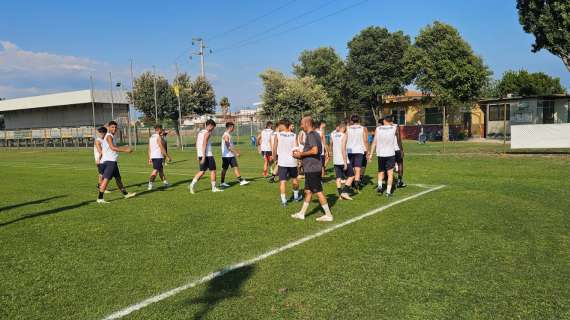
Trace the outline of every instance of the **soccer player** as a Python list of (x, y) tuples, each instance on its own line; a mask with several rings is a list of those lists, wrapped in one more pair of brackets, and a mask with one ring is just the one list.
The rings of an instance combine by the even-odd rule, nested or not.
[(345, 122), (342, 121), (337, 124), (336, 130), (331, 133), (330, 150), (332, 150), (333, 156), (333, 162), (335, 170), (337, 191), (339, 195), (339, 199), (352, 200), (348, 193), (348, 189), (354, 179), (354, 171), (348, 159), (346, 144), (347, 143), (346, 126)]
[(327, 165), (329, 156), (328, 151), (326, 140), (326, 122), (322, 120), (321, 120), (317, 122), (317, 126), (315, 130), (319, 135), (321, 139), (321, 143), (323, 147), (322, 154), (321, 152), (322, 171), (322, 175), (323, 179), (325, 177), (326, 165)]
[(249, 184), (249, 182), (242, 178), (238, 164), (237, 159), (240, 155), (239, 151), (235, 147), (233, 142), (231, 133), (235, 130), (235, 126), (233, 122), (226, 122), (226, 130), (222, 136), (221, 150), (222, 154), (222, 163), (221, 182), (220, 186), (224, 188), (230, 187), (230, 185), (225, 182), (226, 172), (230, 166), (234, 169), (234, 173), (241, 186)]
[(404, 151), (400, 131), (400, 126), (396, 123), (391, 124), (395, 127), (395, 131), (397, 142), (395, 153), (395, 159), (397, 166), (396, 170), (398, 174), (397, 185), (398, 188), (403, 188), (407, 186), (403, 179), (404, 175)]
[[(383, 121), (383, 125), (378, 126), (375, 131), (374, 139), (369, 154), (369, 159), (370, 161), (376, 148), (378, 161), (378, 183), (377, 192), (381, 194), (385, 192), (387, 197), (391, 197), (392, 195), (393, 173), (395, 165), (395, 151), (397, 144), (396, 134), (395, 133), (396, 129), (392, 124), (392, 120), (391, 116), (386, 116)], [(387, 176), (387, 188), (383, 186), (385, 176)]]
[(126, 199), (134, 197), (137, 193), (129, 193), (123, 184), (118, 165), (118, 157), (120, 152), (130, 153), (133, 151), (128, 147), (119, 147), (115, 144), (114, 135), (117, 130), (117, 123), (111, 120), (108, 124), (108, 132), (105, 134), (103, 142), (101, 143), (102, 149), (102, 155), (101, 160), (103, 163), (103, 178), (99, 188), (99, 193), (97, 203), (104, 204), (109, 203), (104, 200), (104, 194), (107, 188), (109, 181), (114, 178), (118, 187)]
[(200, 131), (197, 136), (196, 146), (199, 165), (199, 169), (189, 186), (189, 190), (191, 194), (195, 194), (195, 185), (208, 169), (210, 171), (211, 192), (220, 192), (224, 191), (216, 187), (216, 166), (215, 159), (212, 152), (211, 141), (212, 132), (216, 126), (215, 120), (210, 119), (206, 121), (205, 128)]
[[(101, 160), (102, 156), (102, 146), (105, 136), (107, 132), (107, 128), (103, 126), (97, 129), (97, 134), (96, 138), (94, 142), (94, 155), (95, 161), (98, 171), (98, 180), (97, 189), (99, 189), (103, 179), (103, 174), (104, 168), (103, 164)], [(109, 193), (111, 191), (105, 190), (105, 193)]]
[(153, 184), (157, 175), (159, 175), (162, 181), (165, 188), (169, 187), (166, 176), (164, 172), (164, 160), (167, 159), (171, 162), (171, 157), (167, 152), (165, 144), (163, 137), (163, 130), (162, 126), (157, 124), (154, 128), (156, 132), (149, 138), (148, 151), (148, 161), (149, 165), (152, 165), (153, 169), (150, 175), (147, 190), (153, 190)]
[(319, 135), (315, 131), (315, 125), (311, 116), (306, 116), (301, 121), (301, 126), (306, 135), (303, 151), (294, 151), (293, 156), (298, 159), (302, 159), (305, 173), (305, 197), (301, 211), (291, 216), (296, 219), (304, 220), (306, 212), (309, 206), (313, 194), (316, 194), (325, 214), (315, 220), (325, 222), (333, 221), (333, 217), (324, 194), (323, 189), (321, 173), (322, 167), (320, 156), (323, 147)]
[(350, 119), (352, 124), (347, 129), (347, 149), (349, 160), (354, 169), (355, 178), (354, 183), (357, 193), (361, 187), (361, 175), (365, 158), (365, 154), (368, 148), (368, 129), (360, 124), (360, 117), (357, 115), (352, 115)]
[[(306, 139), (306, 135), (304, 131), (302, 129), (298, 132), (297, 137), (299, 149), (299, 150), (303, 150), (304, 148), (304, 144)], [(298, 165), (299, 179), (304, 179), (304, 172), (302, 162), (301, 160), (298, 160)]]
[[(265, 128), (259, 134), (257, 138), (258, 144), (258, 148), (264, 159), (263, 176), (267, 179), (269, 170), (273, 163), (272, 156), (271, 145), (271, 141), (273, 134), (273, 123), (270, 121), (268, 121)], [(273, 171), (268, 182), (274, 182), (275, 177)]]
[(297, 164), (297, 160), (293, 156), (294, 151), (298, 150), (298, 146), (296, 134), (291, 131), (291, 122), (285, 119), (278, 122), (278, 132), (275, 138), (273, 146), (273, 154), (276, 158), (278, 166), (277, 170), (280, 183), (280, 194), (282, 206), (287, 206), (288, 200), (286, 196), (286, 184), (288, 179), (292, 179), (293, 195), (290, 200), (298, 202), (304, 198), (299, 193), (299, 188)]

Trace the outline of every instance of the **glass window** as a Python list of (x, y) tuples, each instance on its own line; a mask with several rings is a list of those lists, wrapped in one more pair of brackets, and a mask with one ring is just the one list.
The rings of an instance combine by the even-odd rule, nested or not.
[(392, 109), (392, 116), (395, 122), (400, 125), (405, 125), (405, 110)]
[(510, 119), (510, 105), (508, 104), (506, 105), (490, 105), (489, 108), (489, 121), (503, 121), (505, 120), (504, 115), (505, 117), (505, 107), (507, 108), (506, 113), (506, 120), (509, 121)]
[(436, 124), (438, 125), (443, 123), (443, 117), (442, 113), (439, 109), (438, 107), (433, 107), (429, 108), (425, 108), (425, 124), (432, 124), (432, 125)]
[(542, 123), (545, 124), (553, 124), (555, 119), (554, 114), (555, 116), (555, 111), (554, 109), (555, 105), (553, 100), (546, 100), (542, 101), (539, 101), (538, 108), (539, 117), (541, 114), (542, 116)]

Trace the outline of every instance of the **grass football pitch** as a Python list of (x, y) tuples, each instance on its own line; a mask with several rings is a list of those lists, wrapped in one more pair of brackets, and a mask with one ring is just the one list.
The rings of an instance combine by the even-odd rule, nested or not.
[[(277, 184), (268, 184), (261, 176), (261, 158), (249, 146), (241, 145), (243, 153), (239, 160), (244, 176), (253, 182), (243, 187), (234, 185), (222, 193), (210, 193), (208, 179), (200, 180), (196, 195), (190, 195), (187, 186), (197, 167), (194, 149), (172, 151), (175, 162), (165, 168), (172, 188), (146, 191), (149, 168), (144, 145), (133, 154), (120, 156), (121, 173), (129, 191), (139, 193), (135, 198), (124, 200), (113, 183), (108, 205), (96, 205), (96, 172), (91, 149), (55, 150), (32, 149), (0, 150), (0, 319), (102, 319), (117, 312), (129, 310), (123, 319), (570, 319), (570, 161), (567, 155), (498, 155), (501, 145), (450, 143), (442, 155), (440, 143), (421, 145), (406, 143), (406, 179), (410, 187), (399, 189), (391, 200), (374, 193), (376, 162), (371, 163), (366, 173), (374, 179), (353, 201), (337, 201), (334, 182), (324, 184), (336, 220), (332, 223), (318, 223), (314, 219), (322, 214), (316, 202), (312, 202), (306, 221), (295, 221), (289, 217), (301, 207), (297, 203), (281, 208)], [(149, 298), (157, 298), (138, 310), (126, 309)], [(247, 264), (234, 265), (275, 251)], [(360, 220), (353, 220), (369, 212), (377, 213)], [(432, 185), (446, 187), (426, 193)], [(203, 279), (217, 271), (222, 271), (220, 276)], [(175, 294), (159, 296), (176, 288)], [(228, 181), (235, 181), (230, 171)]]

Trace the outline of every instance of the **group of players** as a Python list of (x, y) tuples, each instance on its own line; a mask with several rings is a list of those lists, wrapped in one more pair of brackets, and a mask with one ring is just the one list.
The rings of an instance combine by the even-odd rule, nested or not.
[[(358, 193), (362, 185), (364, 170), (376, 150), (378, 165), (378, 181), (377, 192), (391, 197), (394, 190), (394, 169), (398, 172), (397, 187), (406, 187), (403, 178), (403, 150), (398, 127), (390, 116), (381, 119), (380, 124), (375, 130), (371, 144), (367, 128), (360, 124), (360, 117), (354, 114), (350, 119), (338, 122), (335, 129), (330, 135), (330, 145), (326, 141), (326, 124), (321, 121), (316, 123), (309, 115), (300, 121), (301, 130), (298, 135), (294, 131), (294, 125), (286, 118), (277, 123), (274, 131), (272, 122), (267, 122), (266, 128), (261, 131), (257, 140), (258, 149), (264, 158), (263, 174), (272, 183), (278, 178), (281, 204), (286, 207), (289, 202), (303, 202), (301, 210), (291, 216), (296, 219), (304, 219), (312, 197), (316, 195), (325, 214), (317, 221), (334, 221), (323, 190), (326, 167), (332, 156), (339, 199), (352, 200), (351, 194)], [(240, 186), (250, 184), (241, 175), (237, 159), (240, 155), (232, 140), (232, 134), (235, 127), (232, 122), (226, 123), (226, 130), (222, 136), (221, 150), (222, 160), (221, 185), (216, 185), (216, 163), (212, 149), (212, 136), (216, 123), (209, 119), (197, 136), (196, 145), (199, 168), (189, 186), (190, 193), (195, 194), (195, 184), (210, 170), (211, 192), (223, 192), (229, 185), (225, 180), (227, 171), (231, 166)], [(127, 192), (122, 182), (117, 162), (119, 152), (133, 152), (129, 147), (118, 147), (115, 143), (114, 136), (118, 125), (112, 120), (107, 127), (99, 127), (94, 149), (95, 159), (99, 172), (98, 203), (107, 203), (104, 198), (109, 180), (114, 179), (126, 199), (132, 197), (136, 194)], [(148, 190), (152, 190), (157, 174), (162, 181), (164, 187), (169, 187), (164, 170), (165, 160), (172, 160), (168, 154), (162, 126), (156, 125), (154, 134), (149, 138), (148, 151), (148, 161), (153, 167), (148, 184)], [(289, 199), (286, 193), (288, 181), (291, 181), (293, 194)], [(305, 179), (304, 196), (300, 192), (299, 178)]]

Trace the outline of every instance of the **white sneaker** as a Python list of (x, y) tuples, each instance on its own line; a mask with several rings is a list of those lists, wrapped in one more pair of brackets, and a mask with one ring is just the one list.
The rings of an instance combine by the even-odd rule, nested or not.
[(163, 183), (163, 187), (166, 188), (170, 187), (170, 184), (168, 183)]
[(149, 191), (153, 189), (153, 185), (149, 183), (147, 189)]
[(300, 212), (293, 214), (290, 216), (295, 219), (303, 220), (305, 219), (305, 215)]
[(217, 192), (221, 192), (225, 191), (221, 189), (214, 187), (216, 188), (212, 188), (212, 192), (217, 193)]
[(316, 219), (316, 221), (323, 222), (332, 222), (333, 220), (333, 216), (331, 215), (324, 215)]
[(192, 185), (191, 183), (188, 187), (189, 190), (191, 194), (195, 194), (193, 183)]
[(126, 193), (128, 194), (124, 195), (124, 198), (127, 199), (131, 198), (136, 196), (136, 193)]
[(353, 200), (348, 193), (341, 193), (340, 198), (346, 200)]
[(105, 201), (107, 200), (101, 199), (97, 199), (96, 203), (101, 204), (109, 204), (109, 202)]
[(226, 188), (230, 187), (230, 185), (224, 182), (225, 183), (221, 183), (220, 186), (221, 187)]
[(107, 194), (112, 192), (113, 191), (107, 190), (105, 190), (104, 193)]
[(247, 185), (251, 182), (244, 180), (243, 180), (238, 184), (241, 186)]

